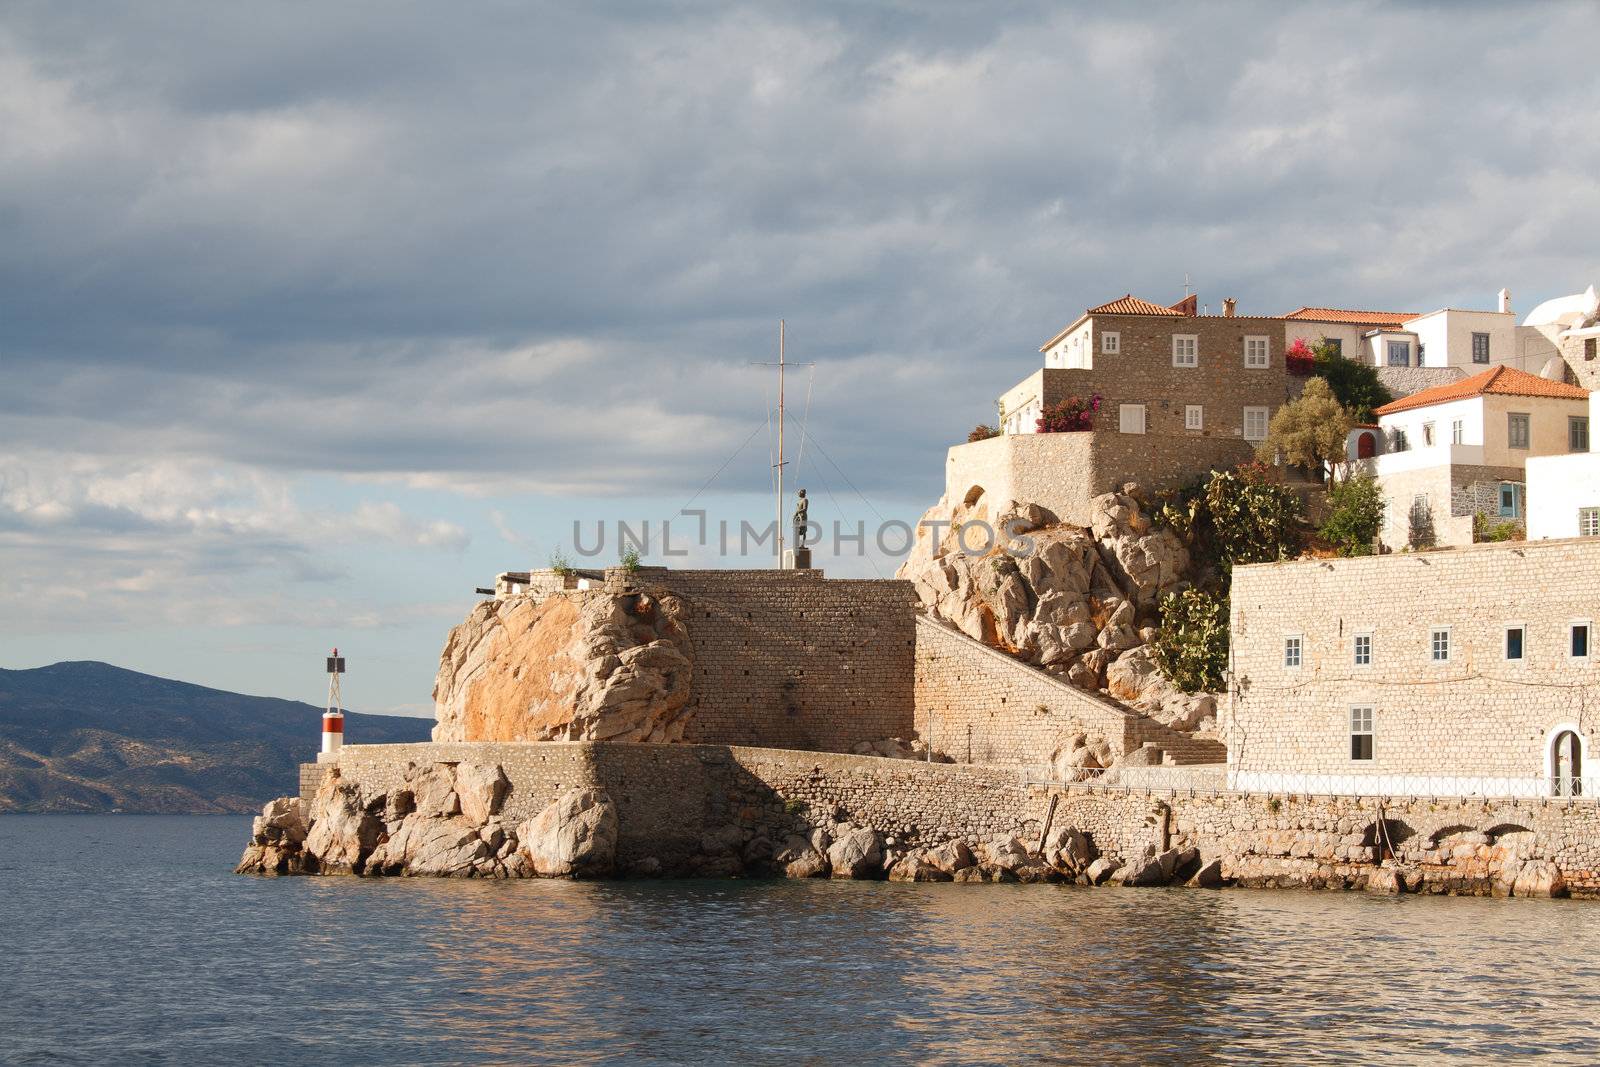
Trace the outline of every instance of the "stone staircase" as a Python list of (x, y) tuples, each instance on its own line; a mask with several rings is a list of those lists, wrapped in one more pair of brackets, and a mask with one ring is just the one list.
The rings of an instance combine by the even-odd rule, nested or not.
[(1141, 745), (1154, 745), (1176, 765), (1222, 764), (1226, 762), (1227, 753), (1226, 746), (1220, 741), (1177, 731), (1131, 709), (1124, 709), (1132, 718), (1131, 731), (1137, 736)]

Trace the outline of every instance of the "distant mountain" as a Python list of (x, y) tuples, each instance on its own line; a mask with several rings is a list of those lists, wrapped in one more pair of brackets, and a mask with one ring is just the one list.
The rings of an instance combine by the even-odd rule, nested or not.
[[(321, 709), (301, 702), (242, 695), (151, 676), (100, 662), (62, 662), (30, 670), (0, 670), (0, 812), (60, 812), (235, 813), (258, 809), (266, 800), (297, 791), (297, 763), (313, 759), (319, 745)], [(416, 742), (429, 739), (433, 719), (347, 713), (346, 732), (352, 743)]]

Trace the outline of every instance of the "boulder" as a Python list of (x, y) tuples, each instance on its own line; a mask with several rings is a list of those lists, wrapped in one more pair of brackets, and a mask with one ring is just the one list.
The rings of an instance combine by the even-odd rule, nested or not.
[(880, 868), (882, 857), (880, 838), (876, 831), (866, 828), (852, 829), (838, 837), (828, 849), (828, 859), (833, 879), (852, 879), (869, 877)]
[(519, 826), (517, 832), (519, 846), (534, 874), (545, 877), (606, 876), (614, 871), (618, 824), (615, 807), (603, 790), (581, 789), (567, 792), (536, 815)]
[(824, 877), (829, 874), (828, 861), (823, 855), (808, 848), (787, 861), (784, 866), (784, 870), (786, 878), (807, 878)]
[(416, 813), (403, 820), (399, 831), (375, 849), (367, 864), (368, 873), (378, 873), (440, 876), (461, 875), (473, 870), (494, 858), (494, 850), (481, 836), (480, 829), (461, 816), (438, 817)]
[(357, 786), (343, 781), (339, 774), (330, 774), (323, 782), (311, 806), (311, 824), (304, 846), (305, 850), (315, 857), (320, 868), (332, 872), (357, 870), (377, 843), (382, 830), (381, 820), (365, 808)]
[(1202, 865), (1190, 879), (1187, 884), (1193, 887), (1206, 888), (1220, 888), (1224, 883), (1222, 872), (1222, 865), (1220, 859), (1213, 859)]
[(1042, 843), (1041, 852), (1057, 866), (1074, 873), (1084, 871), (1094, 859), (1094, 847), (1088, 836), (1073, 826), (1054, 827)]
[(686, 605), (676, 596), (635, 592), (620, 594), (595, 590), (536, 598), (529, 596), (483, 601), (447, 638), (435, 684), (436, 741), (606, 740), (638, 742), (667, 742), (683, 740), (693, 669)]
[(929, 850), (925, 855), (926, 861), (947, 874), (953, 874), (976, 865), (977, 861), (972, 852), (962, 840), (954, 839)]
[(1365, 885), (1365, 892), (1382, 895), (1399, 895), (1405, 892), (1404, 882), (1399, 871), (1392, 867), (1376, 867), (1369, 870)]
[(1182, 865), (1191, 858), (1188, 854), (1193, 850), (1182, 850), (1174, 848), (1149, 857), (1134, 866), (1125, 883), (1131, 886), (1157, 886), (1169, 884)]
[(406, 775), (406, 783), (412, 798), (413, 810), (423, 817), (449, 817), (460, 813), (460, 800), (456, 790), (455, 776), (451, 765), (446, 763), (437, 763), (424, 767), (411, 766)]
[(1512, 894), (1517, 897), (1558, 897), (1565, 896), (1567, 891), (1562, 874), (1555, 864), (1547, 860), (1529, 860), (1522, 864), (1513, 884)]
[(509, 780), (500, 766), (471, 763), (462, 763), (455, 768), (455, 782), (461, 814), (472, 825), (482, 826), (488, 822), (490, 817), (499, 813), (510, 787)]
[(926, 860), (923, 856), (914, 853), (906, 855), (889, 868), (887, 877), (889, 881), (906, 882), (947, 882), (953, 880), (953, 875)]
[(1117, 870), (1122, 866), (1120, 862), (1107, 857), (1101, 856), (1090, 863), (1083, 873), (1091, 885), (1098, 885), (1102, 884)]

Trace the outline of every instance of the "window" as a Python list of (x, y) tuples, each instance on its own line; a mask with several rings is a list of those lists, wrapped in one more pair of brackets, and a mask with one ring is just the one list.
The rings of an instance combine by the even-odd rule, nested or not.
[(1244, 338), (1244, 364), (1246, 368), (1265, 368), (1269, 366), (1269, 338), (1260, 336), (1250, 336)]
[(1454, 419), (1451, 424), (1451, 443), (1457, 445), (1464, 444), (1464, 421), (1460, 419)]
[(1172, 362), (1175, 367), (1198, 367), (1198, 335), (1174, 335), (1172, 341)]
[(1476, 364), (1488, 364), (1490, 360), (1490, 334), (1481, 332), (1473, 332), (1471, 342), (1472, 362)]
[(1519, 624), (1506, 627), (1505, 636), (1504, 656), (1507, 661), (1520, 662), (1524, 660), (1525, 652), (1526, 628)]
[(1589, 422), (1587, 416), (1569, 416), (1569, 452), (1587, 452), (1589, 448)]
[(1417, 364), (1419, 367), (1424, 365), (1426, 343), (1419, 341), (1417, 348)]
[(1392, 366), (1410, 366), (1410, 346), (1408, 341), (1387, 341), (1386, 349), (1387, 355), (1387, 365)]
[(1119, 427), (1121, 432), (1131, 434), (1145, 434), (1145, 406), (1141, 404), (1124, 404), (1119, 406)]
[(1243, 409), (1243, 438), (1248, 441), (1264, 441), (1267, 435), (1269, 420), (1267, 407), (1260, 407), (1248, 406)]
[(1528, 449), (1530, 445), (1530, 415), (1523, 413), (1508, 413), (1508, 447), (1515, 449)]
[(1374, 723), (1374, 712), (1371, 706), (1350, 707), (1349, 721), (1350, 725), (1350, 751), (1352, 760), (1369, 761), (1373, 759)]
[(1322, 338), (1322, 344), (1326, 346), (1329, 352), (1334, 356), (1342, 357), (1342, 339), (1334, 339)]
[(1446, 663), (1450, 661), (1451, 655), (1451, 632), (1449, 628), (1436, 627), (1431, 630), (1430, 637), (1430, 660), (1435, 663)]
[(1190, 430), (1203, 430), (1203, 407), (1199, 405), (1187, 405), (1185, 409), (1185, 429)]
[(1430, 421), (1422, 423), (1422, 433), (1423, 443), (1424, 447), (1431, 446), (1435, 443), (1435, 423)]
[(1105, 354), (1116, 354), (1120, 353), (1120, 333), (1112, 331), (1101, 334), (1101, 351)]
[(1303, 644), (1302, 637), (1298, 635), (1285, 637), (1284, 654), (1284, 666), (1291, 669), (1298, 668), (1302, 665), (1303, 651)]
[(1589, 654), (1590, 623), (1586, 620), (1571, 623), (1569, 630), (1569, 656), (1574, 659), (1587, 659)]
[(1596, 358), (1597, 350), (1597, 339), (1592, 337), (1584, 339), (1584, 360), (1592, 360)]
[(1578, 528), (1579, 536), (1600, 536), (1600, 508), (1595, 507), (1579, 508), (1578, 517)]
[(1353, 661), (1356, 666), (1370, 666), (1372, 662), (1372, 634), (1359, 634), (1354, 636), (1354, 654)]
[(1408, 439), (1405, 429), (1396, 427), (1392, 431), (1391, 438), (1391, 451), (1396, 452), (1403, 452), (1408, 450)]
[(1516, 483), (1501, 483), (1498, 496), (1499, 500), (1498, 512), (1500, 516), (1514, 518), (1520, 515), (1518, 487)]

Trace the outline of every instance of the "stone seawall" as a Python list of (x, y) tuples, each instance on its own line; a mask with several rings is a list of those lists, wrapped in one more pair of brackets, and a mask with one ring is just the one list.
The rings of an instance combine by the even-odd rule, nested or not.
[(1038, 872), (1091, 883), (1163, 884), (1199, 873), (1203, 884), (1476, 894), (1600, 896), (1600, 805), (1588, 800), (1429, 800), (1189, 792), (1030, 783), (1023, 769), (724, 746), (581, 743), (455, 743), (345, 747), (332, 764), (307, 765), (301, 784), (310, 790), (331, 769), (364, 796), (396, 795), (421, 768), (458, 765), (500, 766), (510, 783), (498, 820), (509, 826), (534, 818), (576, 791), (598, 791), (616, 808), (616, 872), (715, 875), (783, 873), (786, 842), (805, 835), (871, 832), (882, 847), (881, 866), (856, 867), (854, 877), (882, 876), (891, 869), (933, 871), (934, 852), (972, 849), (974, 880), (1007, 880), (1006, 873)]

